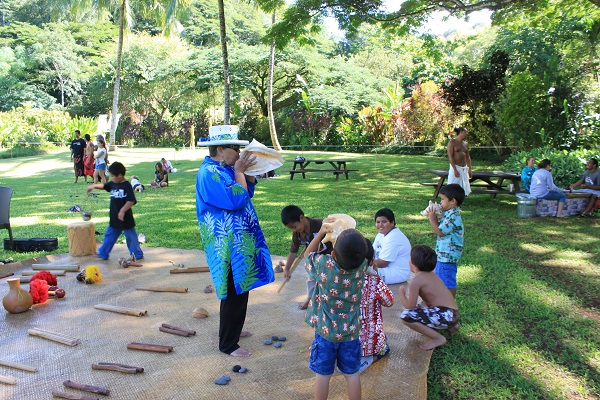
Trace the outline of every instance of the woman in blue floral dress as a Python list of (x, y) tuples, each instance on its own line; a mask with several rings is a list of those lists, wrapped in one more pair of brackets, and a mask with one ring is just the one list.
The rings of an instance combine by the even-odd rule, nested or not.
[(238, 344), (245, 320), (249, 291), (275, 281), (271, 258), (264, 236), (260, 228), (257, 215), (251, 201), (257, 181), (254, 177), (245, 175), (245, 171), (255, 163), (255, 158), (248, 151), (240, 156), (239, 151), (240, 145), (247, 145), (248, 141), (238, 140), (236, 126), (213, 126), (210, 131), (209, 140), (198, 143), (209, 147), (209, 155), (204, 160), (197, 174), (196, 187), (196, 208), (201, 237), (211, 275), (217, 296), (221, 301), (220, 312), (219, 351), (237, 357), (245, 357), (251, 354), (248, 350), (241, 348)]

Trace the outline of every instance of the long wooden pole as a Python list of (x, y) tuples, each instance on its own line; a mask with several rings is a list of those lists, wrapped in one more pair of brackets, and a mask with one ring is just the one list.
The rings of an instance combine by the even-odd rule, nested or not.
[[(296, 268), (300, 262), (302, 260), (305, 258), (306, 248), (301, 254), (299, 257), (297, 257), (290, 268), (290, 274), (293, 273)], [(285, 280), (284, 280), (281, 285), (277, 292), (278, 293), (282, 292), (281, 291), (285, 285), (289, 280), (289, 279)]]

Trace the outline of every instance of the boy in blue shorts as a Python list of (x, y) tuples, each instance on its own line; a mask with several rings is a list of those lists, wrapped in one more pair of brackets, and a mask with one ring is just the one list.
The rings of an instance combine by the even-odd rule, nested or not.
[(109, 225), (105, 233), (103, 243), (97, 251), (98, 257), (106, 261), (109, 257), (109, 254), (121, 234), (124, 233), (128, 249), (130, 254), (134, 254), (136, 259), (143, 259), (143, 255), (135, 228), (135, 223), (131, 207), (136, 204), (134, 192), (130, 182), (125, 179), (126, 168), (121, 162), (114, 162), (109, 166), (108, 170), (111, 179), (107, 183), (90, 185), (87, 189), (88, 194), (94, 189), (105, 190), (111, 193), (109, 216), (110, 214)]
[(441, 199), (440, 203), (444, 214), (438, 223), (436, 212), (432, 206), (427, 211), (428, 218), (437, 236), (436, 248), (437, 260), (435, 272), (454, 296), (456, 296), (456, 286), (457, 264), (462, 254), (464, 238), (464, 228), (459, 207), (464, 200), (465, 196), (464, 188), (457, 184), (448, 184), (440, 190)]
[(322, 226), (318, 233), (307, 247), (308, 256), (306, 266), (309, 276), (316, 280), (316, 286), (308, 307), (306, 322), (315, 329), (315, 338), (312, 344), (309, 360), (309, 369), (316, 373), (314, 392), (314, 400), (326, 400), (328, 396), (330, 378), (334, 371), (336, 364), (340, 372), (345, 376), (348, 388), (348, 399), (353, 400), (360, 400), (361, 396), (360, 374), (361, 348), (359, 333), (361, 329), (360, 318), (360, 305), (362, 294), (364, 272), (366, 268), (367, 241), (356, 229), (348, 229), (340, 233), (336, 241), (331, 255), (316, 253), (323, 238), (332, 229)]

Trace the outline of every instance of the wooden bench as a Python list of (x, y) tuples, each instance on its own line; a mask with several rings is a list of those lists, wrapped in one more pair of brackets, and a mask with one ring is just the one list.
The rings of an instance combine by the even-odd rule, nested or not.
[(340, 179), (339, 178), (339, 175), (345, 175), (347, 180), (348, 178), (348, 173), (351, 172), (356, 172), (359, 170), (355, 169), (338, 170), (324, 169), (298, 169), (294, 170), (289, 170), (289, 172), (291, 176), (291, 180), (293, 180), (293, 176), (296, 174), (301, 173), (304, 180), (305, 176), (305, 173), (315, 172), (319, 172), (332, 173), (336, 176), (336, 180)]

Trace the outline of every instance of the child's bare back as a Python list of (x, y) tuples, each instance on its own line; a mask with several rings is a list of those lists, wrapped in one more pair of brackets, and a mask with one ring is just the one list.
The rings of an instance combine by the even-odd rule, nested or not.
[(454, 309), (458, 309), (458, 306), (452, 294), (441, 280), (433, 271), (431, 272), (420, 271), (416, 273), (409, 286), (409, 291), (416, 290), (423, 301), (428, 307), (440, 306)]

